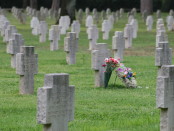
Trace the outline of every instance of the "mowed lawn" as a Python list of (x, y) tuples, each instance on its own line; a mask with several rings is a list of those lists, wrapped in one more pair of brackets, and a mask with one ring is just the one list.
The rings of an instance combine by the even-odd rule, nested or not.
[[(61, 39), (59, 42), (59, 50), (55, 51), (50, 51), (50, 43), (48, 39), (45, 43), (39, 43), (39, 37), (31, 34), (30, 22), (31, 18), (27, 16), (27, 23), (24, 25), (20, 24), (18, 20), (8, 12), (7, 17), (13, 26), (14, 24), (19, 32), (24, 37), (25, 45), (30, 45), (35, 46), (35, 51), (38, 55), (38, 67), (39, 71), (37, 75), (35, 75), (35, 90), (33, 95), (19, 95), (19, 75), (17, 75), (15, 69), (11, 69), (10, 62), (11, 56), (6, 53), (6, 43), (2, 43), (2, 37), (0, 37), (0, 131), (42, 131), (42, 125), (38, 125), (36, 120), (37, 104), (37, 89), (43, 87), (44, 79), (44, 75), (50, 73), (69, 73), (70, 77), (70, 85), (75, 85), (75, 117), (74, 121), (69, 122), (69, 131), (159, 131), (160, 114), (160, 110), (156, 108), (156, 87), (157, 67), (154, 66), (155, 60), (155, 53), (156, 17), (154, 12), (154, 24), (152, 32), (147, 32), (145, 24), (142, 20), (140, 14), (136, 15), (139, 23), (138, 38), (133, 40), (133, 47), (129, 49), (125, 49), (124, 61), (123, 63), (128, 67), (132, 68), (137, 74), (137, 80), (139, 88), (133, 89), (126, 89), (119, 79), (114, 80), (116, 76), (113, 72), (108, 88), (106, 89), (102, 87), (98, 88), (94, 88), (94, 72), (91, 68), (91, 54), (89, 50), (89, 42), (87, 38), (86, 29), (84, 22), (81, 26), (81, 31), (79, 39), (79, 49), (76, 54), (77, 62), (75, 65), (66, 65), (66, 54), (64, 51), (64, 39), (65, 35), (61, 35)], [(101, 21), (98, 26), (100, 33), (100, 38), (97, 43), (107, 43), (110, 50), (112, 46), (112, 37), (115, 31), (123, 31), (124, 27), (127, 22), (127, 13), (124, 17), (114, 24), (114, 28), (110, 33), (110, 40), (102, 40), (101, 25)], [(170, 43), (170, 47), (174, 47), (174, 32), (167, 32)], [(47, 22), (49, 27), (55, 23), (55, 21), (47, 18)], [(165, 18), (167, 14), (163, 14), (162, 17)]]

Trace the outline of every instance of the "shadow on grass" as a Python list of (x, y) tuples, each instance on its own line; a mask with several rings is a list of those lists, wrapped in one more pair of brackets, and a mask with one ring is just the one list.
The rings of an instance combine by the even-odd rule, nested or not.
[(127, 88), (126, 86), (118, 84), (109, 84), (107, 88), (103, 88), (105, 89), (108, 89), (109, 91), (109, 89), (113, 90), (124, 89), (136, 89), (134, 88)]

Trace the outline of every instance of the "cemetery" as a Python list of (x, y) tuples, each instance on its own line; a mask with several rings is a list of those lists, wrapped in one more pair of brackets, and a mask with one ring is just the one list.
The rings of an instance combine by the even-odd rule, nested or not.
[(95, 8), (92, 9), (88, 8), (76, 10), (76, 20), (71, 21), (70, 16), (61, 16), (56, 23), (59, 12), (43, 7), (38, 10), (28, 7), (24, 11), (14, 6), (11, 10), (0, 8), (0, 109), (0, 131), (101, 131), (174, 131), (174, 93), (174, 67), (173, 63), (174, 33), (174, 18), (172, 10), (168, 12), (163, 12), (159, 10), (150, 15), (145, 10), (141, 13), (135, 8), (128, 10), (121, 8), (115, 11), (108, 8), (106, 10), (100, 11)]

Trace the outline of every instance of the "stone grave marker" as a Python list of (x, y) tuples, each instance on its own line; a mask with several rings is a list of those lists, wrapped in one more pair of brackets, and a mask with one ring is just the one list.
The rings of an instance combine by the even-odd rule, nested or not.
[(2, 23), (1, 30), (1, 36), (3, 36), (5, 40), (5, 31), (10, 24), (9, 21), (6, 21)]
[(61, 29), (61, 34), (66, 34), (66, 32), (69, 28), (70, 24), (70, 20), (69, 16), (61, 16), (61, 18), (59, 20), (59, 24), (62, 28)]
[(148, 15), (146, 21), (147, 31), (151, 31), (153, 26), (153, 18), (150, 14), (149, 17)]
[(138, 27), (138, 23), (136, 19), (132, 19), (130, 23), (131, 26), (132, 24), (133, 30), (133, 38), (137, 38)]
[(44, 87), (38, 89), (37, 96), (37, 104), (38, 102), (37, 109), (37, 121), (38, 123), (43, 125), (44, 126), (43, 130), (46, 131), (68, 131), (68, 122), (74, 120), (74, 97), (75, 87), (69, 85), (69, 75), (65, 73), (55, 73), (51, 74), (46, 74), (45, 77), (44, 83)]
[(21, 46), (20, 51), (20, 53), (17, 53), (16, 56), (16, 72), (19, 76), (20, 74), (20, 85), (19, 90), (20, 88), (20, 94), (33, 94), (34, 90), (34, 75), (38, 73), (38, 55), (36, 54), (34, 54), (34, 47), (32, 46)]
[(30, 27), (32, 28), (32, 34), (34, 35), (38, 35), (39, 33), (39, 21), (37, 17), (32, 17), (32, 19), (30, 23)]
[(172, 16), (168, 16), (167, 19), (166, 23), (167, 22), (168, 31), (172, 31), (174, 27), (174, 17)]
[(161, 18), (157, 20), (156, 29), (158, 29), (159, 25), (164, 24), (164, 22), (162, 18)]
[(161, 11), (159, 10), (157, 10), (156, 15), (157, 19), (161, 18)]
[(158, 68), (158, 75), (162, 74), (161, 73), (161, 67), (164, 65), (171, 65), (172, 63), (172, 49), (170, 48), (169, 47), (168, 41), (163, 41), (165, 42), (160, 42), (158, 43), (158, 47), (156, 48), (155, 59), (155, 66), (159, 67)]
[(142, 14), (142, 17), (144, 21), (145, 23), (148, 15), (147, 10), (144, 10)]
[(80, 21), (78, 22), (82, 24), (83, 18), (83, 10), (81, 9), (79, 9), (77, 15), (77, 20)]
[(174, 17), (174, 11), (172, 9), (169, 11), (169, 15)]
[(133, 29), (132, 25), (128, 24), (127, 23), (125, 29), (124, 27), (124, 32), (125, 44), (125, 48), (129, 48), (132, 47), (132, 41), (133, 35), (132, 31), (133, 33)]
[(98, 29), (96, 25), (91, 26), (89, 29), (88, 27), (88, 31), (86, 32), (88, 32), (89, 46), (89, 50), (93, 50), (97, 48), (96, 47), (97, 41), (99, 37), (99, 33)]
[(174, 127), (173, 120), (174, 122), (174, 115), (173, 111), (174, 107), (174, 88), (173, 90), (174, 84), (174, 65), (163, 65), (161, 69), (161, 73), (162, 74), (158, 75), (157, 80), (156, 97), (156, 105), (160, 110), (160, 131), (173, 131)]
[(86, 18), (89, 14), (90, 16), (90, 10), (91, 9), (87, 8), (85, 10)]
[(49, 40), (51, 41), (50, 45), (50, 49), (51, 51), (58, 50), (59, 49), (58, 44), (58, 40), (60, 40), (60, 36), (61, 26), (57, 25), (52, 25), (49, 31)]
[(64, 51), (67, 53), (66, 58), (67, 64), (71, 65), (72, 64), (76, 64), (76, 53), (78, 49), (78, 43), (76, 37), (76, 33), (74, 32), (68, 32), (67, 35), (64, 40)]
[(5, 42), (8, 43), (11, 38), (12, 40), (12, 37), (13, 33), (17, 33), (17, 31), (16, 26), (12, 25), (8, 25), (7, 29), (5, 31)]
[(48, 26), (46, 22), (47, 21), (40, 21), (39, 28), (39, 32), (40, 36), (39, 41), (42, 43), (46, 41), (46, 36), (48, 28)]
[(108, 18), (108, 20), (110, 24), (110, 28), (112, 29), (114, 25), (114, 16), (113, 15), (109, 15)]
[(109, 39), (109, 33), (111, 29), (111, 26), (109, 21), (108, 20), (104, 20), (102, 24), (103, 40), (104, 39), (105, 40)]
[(16, 68), (16, 54), (19, 53), (20, 53), (20, 47), (24, 45), (24, 41), (21, 34), (15, 33), (13, 33), (12, 38), (13, 39), (10, 39), (7, 45), (7, 54), (8, 52), (11, 56), (11, 66), (12, 68)]
[(122, 8), (121, 7), (119, 11), (120, 13), (120, 18), (122, 18), (124, 13), (124, 9)]
[(123, 56), (125, 47), (125, 43), (124, 34), (122, 31), (116, 31), (115, 34), (115, 36), (113, 36), (112, 41), (112, 49), (114, 53), (114, 58), (116, 59), (120, 58), (121, 61), (123, 61)]
[(86, 27), (88, 28), (92, 26), (93, 24), (93, 17), (90, 15), (88, 15), (86, 19)]
[(79, 36), (80, 30), (80, 25), (79, 21), (75, 20), (77, 21), (73, 21), (73, 23), (71, 25), (71, 32), (75, 32), (76, 33), (76, 37), (78, 40)]
[(109, 51), (107, 47), (107, 44), (101, 43), (100, 43), (96, 45), (96, 50), (92, 50), (92, 55), (91, 53), (92, 59), (92, 68), (95, 72), (95, 87), (100, 87), (104, 86), (104, 71), (105, 71), (104, 67), (101, 66), (106, 63), (104, 62), (105, 58), (108, 58), (110, 54), (109, 55)]
[(162, 30), (158, 31), (158, 34), (156, 36), (156, 47), (158, 47), (158, 43), (161, 42), (168, 42), (168, 38), (166, 32)]

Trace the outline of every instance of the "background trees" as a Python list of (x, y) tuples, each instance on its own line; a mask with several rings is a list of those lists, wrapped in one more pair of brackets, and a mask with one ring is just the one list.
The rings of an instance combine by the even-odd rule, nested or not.
[[(98, 11), (100, 11), (104, 9), (110, 8), (114, 11), (120, 9), (121, 7), (125, 9), (126, 11), (130, 9), (136, 7), (134, 8), (140, 9), (140, 2), (144, 3), (147, 2), (145, 5), (149, 5), (148, 4), (149, 1), (150, 3), (153, 2), (153, 11), (155, 11), (158, 9), (162, 9), (162, 11), (169, 11), (169, 9), (174, 9), (174, 0), (76, 0), (76, 9), (82, 8), (84, 11), (86, 7), (90, 8), (92, 10), (93, 8), (97, 8)], [(51, 9), (56, 10), (62, 5), (60, 5), (62, 0), (0, 0), (0, 6), (3, 8), (10, 8), (13, 6), (15, 6), (19, 8), (25, 7), (30, 5), (34, 8), (35, 8), (39, 9), (41, 6), (49, 8), (53, 8)], [(142, 5), (143, 10), (146, 7), (144, 6)], [(68, 0), (63, 0), (64, 2)], [(145, 6), (147, 7), (149, 6)]]

